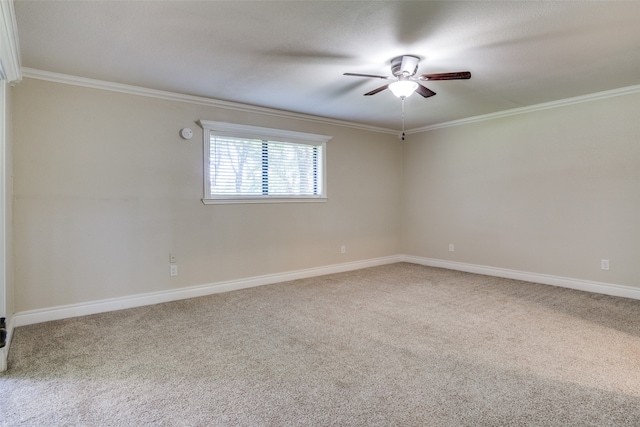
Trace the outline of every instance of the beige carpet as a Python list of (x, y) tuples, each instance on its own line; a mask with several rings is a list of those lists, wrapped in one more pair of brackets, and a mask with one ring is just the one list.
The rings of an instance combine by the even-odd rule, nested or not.
[(53, 426), (476, 426), (640, 426), (640, 302), (529, 283), (401, 263), (164, 304), (16, 328), (11, 349), (8, 372), (0, 376), (2, 425)]

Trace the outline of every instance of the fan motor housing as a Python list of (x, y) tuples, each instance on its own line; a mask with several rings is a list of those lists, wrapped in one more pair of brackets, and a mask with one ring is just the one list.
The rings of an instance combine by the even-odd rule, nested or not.
[(405, 55), (396, 57), (391, 60), (391, 68), (393, 76), (413, 76), (417, 72), (419, 60), (421, 60), (417, 57), (412, 55)]

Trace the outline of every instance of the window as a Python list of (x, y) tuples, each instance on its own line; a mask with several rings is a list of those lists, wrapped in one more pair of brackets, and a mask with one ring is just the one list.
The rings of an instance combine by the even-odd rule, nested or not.
[(331, 137), (319, 135), (219, 122), (199, 121), (204, 131), (204, 196), (203, 200), (204, 204), (225, 203), (254, 203), (267, 202), (326, 201), (325, 158), (326, 143)]

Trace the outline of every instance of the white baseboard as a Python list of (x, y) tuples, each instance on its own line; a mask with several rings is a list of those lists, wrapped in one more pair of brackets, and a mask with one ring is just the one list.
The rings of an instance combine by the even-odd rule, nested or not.
[(435, 259), (405, 255), (401, 255), (401, 261), (406, 262), (423, 265), (498, 277), (513, 279), (550, 285), (584, 291), (634, 299), (640, 299), (640, 288), (628, 286), (570, 278), (500, 268)]
[(402, 260), (400, 255), (392, 256), (345, 263), (275, 274), (264, 275), (248, 278), (195, 286), (172, 290), (155, 292), (88, 302), (27, 311), (17, 313), (13, 316), (11, 328), (49, 321), (113, 311), (208, 295), (259, 286), (312, 277), (354, 270), (399, 262)]
[[(332, 265), (288, 272), (214, 283), (172, 290), (155, 292), (69, 305), (19, 312), (12, 317), (8, 326), (8, 339), (12, 336), (13, 328), (43, 322), (125, 309), (202, 296), (259, 286), (371, 267), (399, 262), (407, 262), (422, 265), (538, 283), (609, 295), (636, 299), (640, 300), (640, 288), (528, 272), (471, 264), (405, 255), (392, 256)], [(8, 354), (9, 340), (4, 350)]]

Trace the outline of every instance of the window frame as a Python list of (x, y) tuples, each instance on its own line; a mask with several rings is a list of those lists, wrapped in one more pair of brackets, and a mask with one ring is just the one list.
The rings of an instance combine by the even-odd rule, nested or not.
[[(205, 120), (200, 120), (196, 123), (203, 128), (203, 196), (202, 201), (204, 205), (215, 204), (266, 203), (326, 202), (328, 198), (327, 193), (326, 165), (327, 153), (327, 142), (333, 138), (329, 136), (270, 128)], [(321, 174), (318, 184), (322, 187), (319, 195), (254, 195), (240, 196), (236, 194), (228, 195), (212, 195), (210, 185), (210, 159), (211, 135), (215, 136), (250, 139), (254, 140), (259, 139), (266, 141), (309, 145), (319, 147), (321, 151), (320, 164), (317, 169)]]

